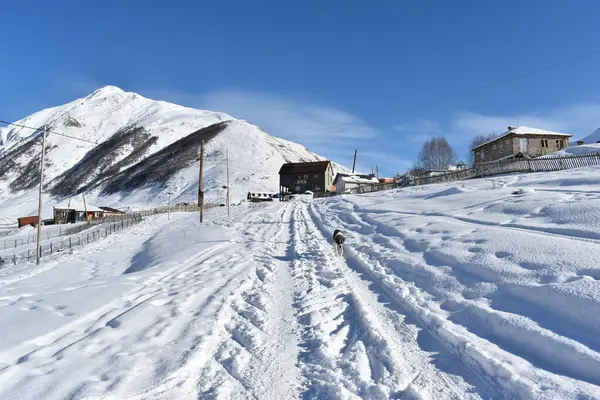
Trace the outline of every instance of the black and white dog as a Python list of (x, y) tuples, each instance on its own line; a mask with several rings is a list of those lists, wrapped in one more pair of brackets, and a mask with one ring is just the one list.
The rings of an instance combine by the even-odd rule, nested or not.
[(336, 229), (333, 233), (333, 239), (334, 247), (336, 254), (336, 255), (343, 256), (343, 245), (345, 241), (345, 238), (343, 234), (340, 230)]

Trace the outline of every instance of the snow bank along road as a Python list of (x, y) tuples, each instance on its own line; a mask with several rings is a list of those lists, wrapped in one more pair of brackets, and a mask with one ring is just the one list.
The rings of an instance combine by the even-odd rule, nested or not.
[[(126, 231), (36, 266), (0, 269), (0, 398), (81, 398), (182, 399), (405, 398), (600, 398), (600, 237), (600, 168), (564, 174), (525, 175), (364, 195), (234, 207), (236, 215), (227, 219), (221, 209), (209, 211), (201, 228), (192, 213), (153, 217)], [(334, 228), (343, 228), (347, 237), (346, 258), (335, 257), (329, 238)], [(511, 194), (515, 187), (535, 187), (535, 191), (516, 196)]]

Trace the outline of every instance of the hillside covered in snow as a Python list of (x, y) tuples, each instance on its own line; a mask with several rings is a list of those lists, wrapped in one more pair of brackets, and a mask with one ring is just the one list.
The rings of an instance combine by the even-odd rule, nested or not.
[(206, 202), (224, 202), (223, 187), (226, 183), (226, 152), (229, 151), (232, 201), (239, 201), (249, 191), (278, 191), (278, 170), (284, 162), (324, 160), (299, 144), (272, 136), (246, 121), (236, 119), (227, 114), (188, 108), (166, 102), (151, 100), (134, 93), (125, 92), (115, 86), (107, 86), (71, 103), (41, 111), (16, 122), (16, 124), (37, 128), (37, 131), (16, 126), (0, 127), (0, 215), (12, 217), (31, 214), (36, 210), (35, 191), (39, 182), (39, 161), (42, 137), (41, 130), (45, 125), (50, 131), (47, 137), (44, 188), (47, 204), (53, 204), (84, 192), (88, 194), (91, 202), (111, 206), (145, 206), (166, 204), (168, 192), (173, 192), (172, 201), (193, 203), (197, 202), (200, 141), (206, 141), (204, 184)]
[(583, 140), (585, 144), (591, 144), (596, 143), (600, 141), (600, 128), (598, 128), (589, 135), (585, 137), (582, 139), (580, 140)]
[[(147, 217), (139, 224), (102, 239), (44, 258), (40, 266), (23, 264), (0, 269), (0, 398), (39, 399), (89, 398), (150, 399), (600, 399), (600, 170), (599, 166), (548, 173), (519, 174), (323, 199), (299, 198), (289, 202), (245, 203), (233, 208), (229, 218), (224, 207), (208, 210), (201, 228), (195, 214), (179, 213)], [(331, 241), (332, 229), (342, 229), (346, 236), (344, 258), (335, 255)]]

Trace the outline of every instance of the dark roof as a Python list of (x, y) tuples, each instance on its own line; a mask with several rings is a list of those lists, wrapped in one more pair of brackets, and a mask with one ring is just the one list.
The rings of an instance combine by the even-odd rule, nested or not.
[(325, 172), (331, 161), (320, 161), (318, 162), (312, 162), (292, 163), (288, 163), (284, 164), (280, 169), (279, 174), (287, 174), (306, 173), (310, 173)]

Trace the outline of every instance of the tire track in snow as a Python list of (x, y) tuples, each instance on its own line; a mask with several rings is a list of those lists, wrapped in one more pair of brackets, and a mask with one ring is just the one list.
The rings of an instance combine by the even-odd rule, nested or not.
[(364, 398), (417, 397), (432, 395), (436, 398), (470, 398), (468, 385), (454, 381), (438, 371), (429, 361), (429, 354), (422, 351), (416, 342), (417, 330), (404, 323), (402, 316), (397, 315), (379, 301), (378, 297), (359, 276), (348, 268), (343, 259), (336, 257), (330, 245), (320, 232), (303, 204), (297, 208), (295, 215), (297, 227), (294, 238), (295, 248), (298, 253), (294, 265), (295, 277), (303, 283), (297, 297), (300, 321), (304, 326), (304, 353), (300, 359), (306, 380), (304, 398), (340, 398), (356, 396)]
[[(207, 363), (215, 363), (208, 355), (215, 353), (224, 339), (235, 334), (234, 318), (250, 320), (251, 316), (234, 313), (233, 304), (236, 299), (252, 302), (250, 297), (244, 297), (243, 293), (251, 291), (258, 280), (255, 262), (250, 255), (262, 245), (261, 241), (247, 241), (241, 243), (218, 245), (170, 268), (165, 272), (147, 279), (143, 285), (116, 299), (110, 304), (24, 346), (2, 354), (2, 358), (10, 360), (0, 374), (3, 397), (25, 393), (32, 398), (77, 398), (87, 394), (113, 395), (119, 398), (197, 398), (201, 385), (211, 379), (201, 373)], [(246, 227), (240, 230), (252, 237), (270, 237), (279, 227), (270, 216), (259, 210), (245, 215)], [(252, 394), (252, 388), (248, 386), (236, 392), (246, 397)], [(237, 390), (241, 382), (233, 382), (232, 386)], [(228, 385), (236, 379), (229, 378)]]
[[(396, 252), (403, 257), (394, 262), (394, 253), (383, 247), (390, 246), (394, 247), (396, 242), (389, 240), (384, 243), (379, 243), (361, 234), (351, 234), (358, 226), (361, 232), (368, 230), (371, 234), (383, 229), (384, 235), (390, 228), (392, 236), (401, 236), (396, 230), (379, 223), (373, 225), (355, 216), (356, 221), (349, 225), (334, 215), (328, 215), (348, 229), (353, 241), (358, 239), (357, 244), (350, 244), (352, 250), (348, 252), (348, 258), (353, 260), (354, 268), (364, 273), (374, 282), (382, 282), (381, 286), (398, 305), (403, 312), (416, 318), (419, 326), (429, 332), (449, 359), (454, 358), (469, 370), (473, 370), (486, 391), (489, 385), (486, 381), (493, 382), (496, 389), (491, 389), (495, 396), (515, 396), (529, 398), (550, 398), (560, 391), (564, 393), (572, 393), (577, 391), (575, 383), (571, 386), (561, 387), (555, 382), (552, 375), (542, 370), (534, 370), (531, 365), (514, 355), (503, 350), (468, 331), (462, 326), (450, 322), (433, 302), (429, 294), (399, 278), (393, 267), (395, 262), (404, 265), (399, 273), (409, 268), (410, 258), (414, 258), (413, 273), (408, 276), (420, 285), (427, 284), (427, 280), (436, 279), (436, 268), (432, 268), (430, 276), (417, 273), (427, 260), (419, 260), (414, 253), (423, 253), (423, 249), (396, 246)], [(509, 331), (508, 325), (495, 323), (493, 330), (498, 332)], [(514, 336), (514, 331), (511, 335), (518, 344), (519, 338), (528, 336), (529, 332), (522, 332)], [(552, 339), (552, 333), (542, 333), (541, 339), (546, 341)], [(579, 348), (566, 353), (569, 357), (578, 357)], [(595, 364), (596, 360), (583, 358), (583, 362)], [(317, 215), (319, 207), (312, 207), (313, 214)], [(501, 313), (494, 313), (494, 319), (500, 318)], [(401, 294), (407, 288), (409, 296)], [(544, 355), (542, 350), (538, 350), (539, 355)]]
[[(205, 345), (199, 347), (183, 368), (173, 374), (152, 390), (140, 393), (139, 398), (189, 397), (194, 398), (297, 398), (297, 344), (294, 313), (291, 303), (293, 284), (290, 277), (286, 257), (288, 247), (290, 206), (278, 204), (279, 207), (269, 207), (261, 208), (242, 219), (242, 223), (234, 224), (242, 232), (242, 241), (247, 247), (243, 255), (249, 264), (241, 285), (224, 299), (222, 311), (209, 322), (216, 326), (204, 340)], [(274, 216), (270, 211), (280, 208)]]
[[(294, 288), (289, 269), (289, 247), (291, 204), (284, 204), (273, 221), (266, 220), (257, 222), (271, 224), (276, 227), (260, 233), (258, 242), (264, 243), (252, 252), (256, 267), (252, 284), (232, 303), (233, 317), (226, 328), (230, 338), (223, 341), (213, 357), (231, 378), (239, 382), (243, 390), (230, 390), (228, 397), (239, 398), (249, 397), (278, 399), (297, 397), (297, 389), (298, 374), (295, 360), (297, 359), (297, 343), (294, 310), (291, 303)], [(204, 385), (201, 391), (201, 397), (210, 397), (216, 393), (214, 384)], [(223, 379), (218, 379), (218, 372), (212, 365), (203, 374), (213, 376), (212, 380), (223, 386)]]

